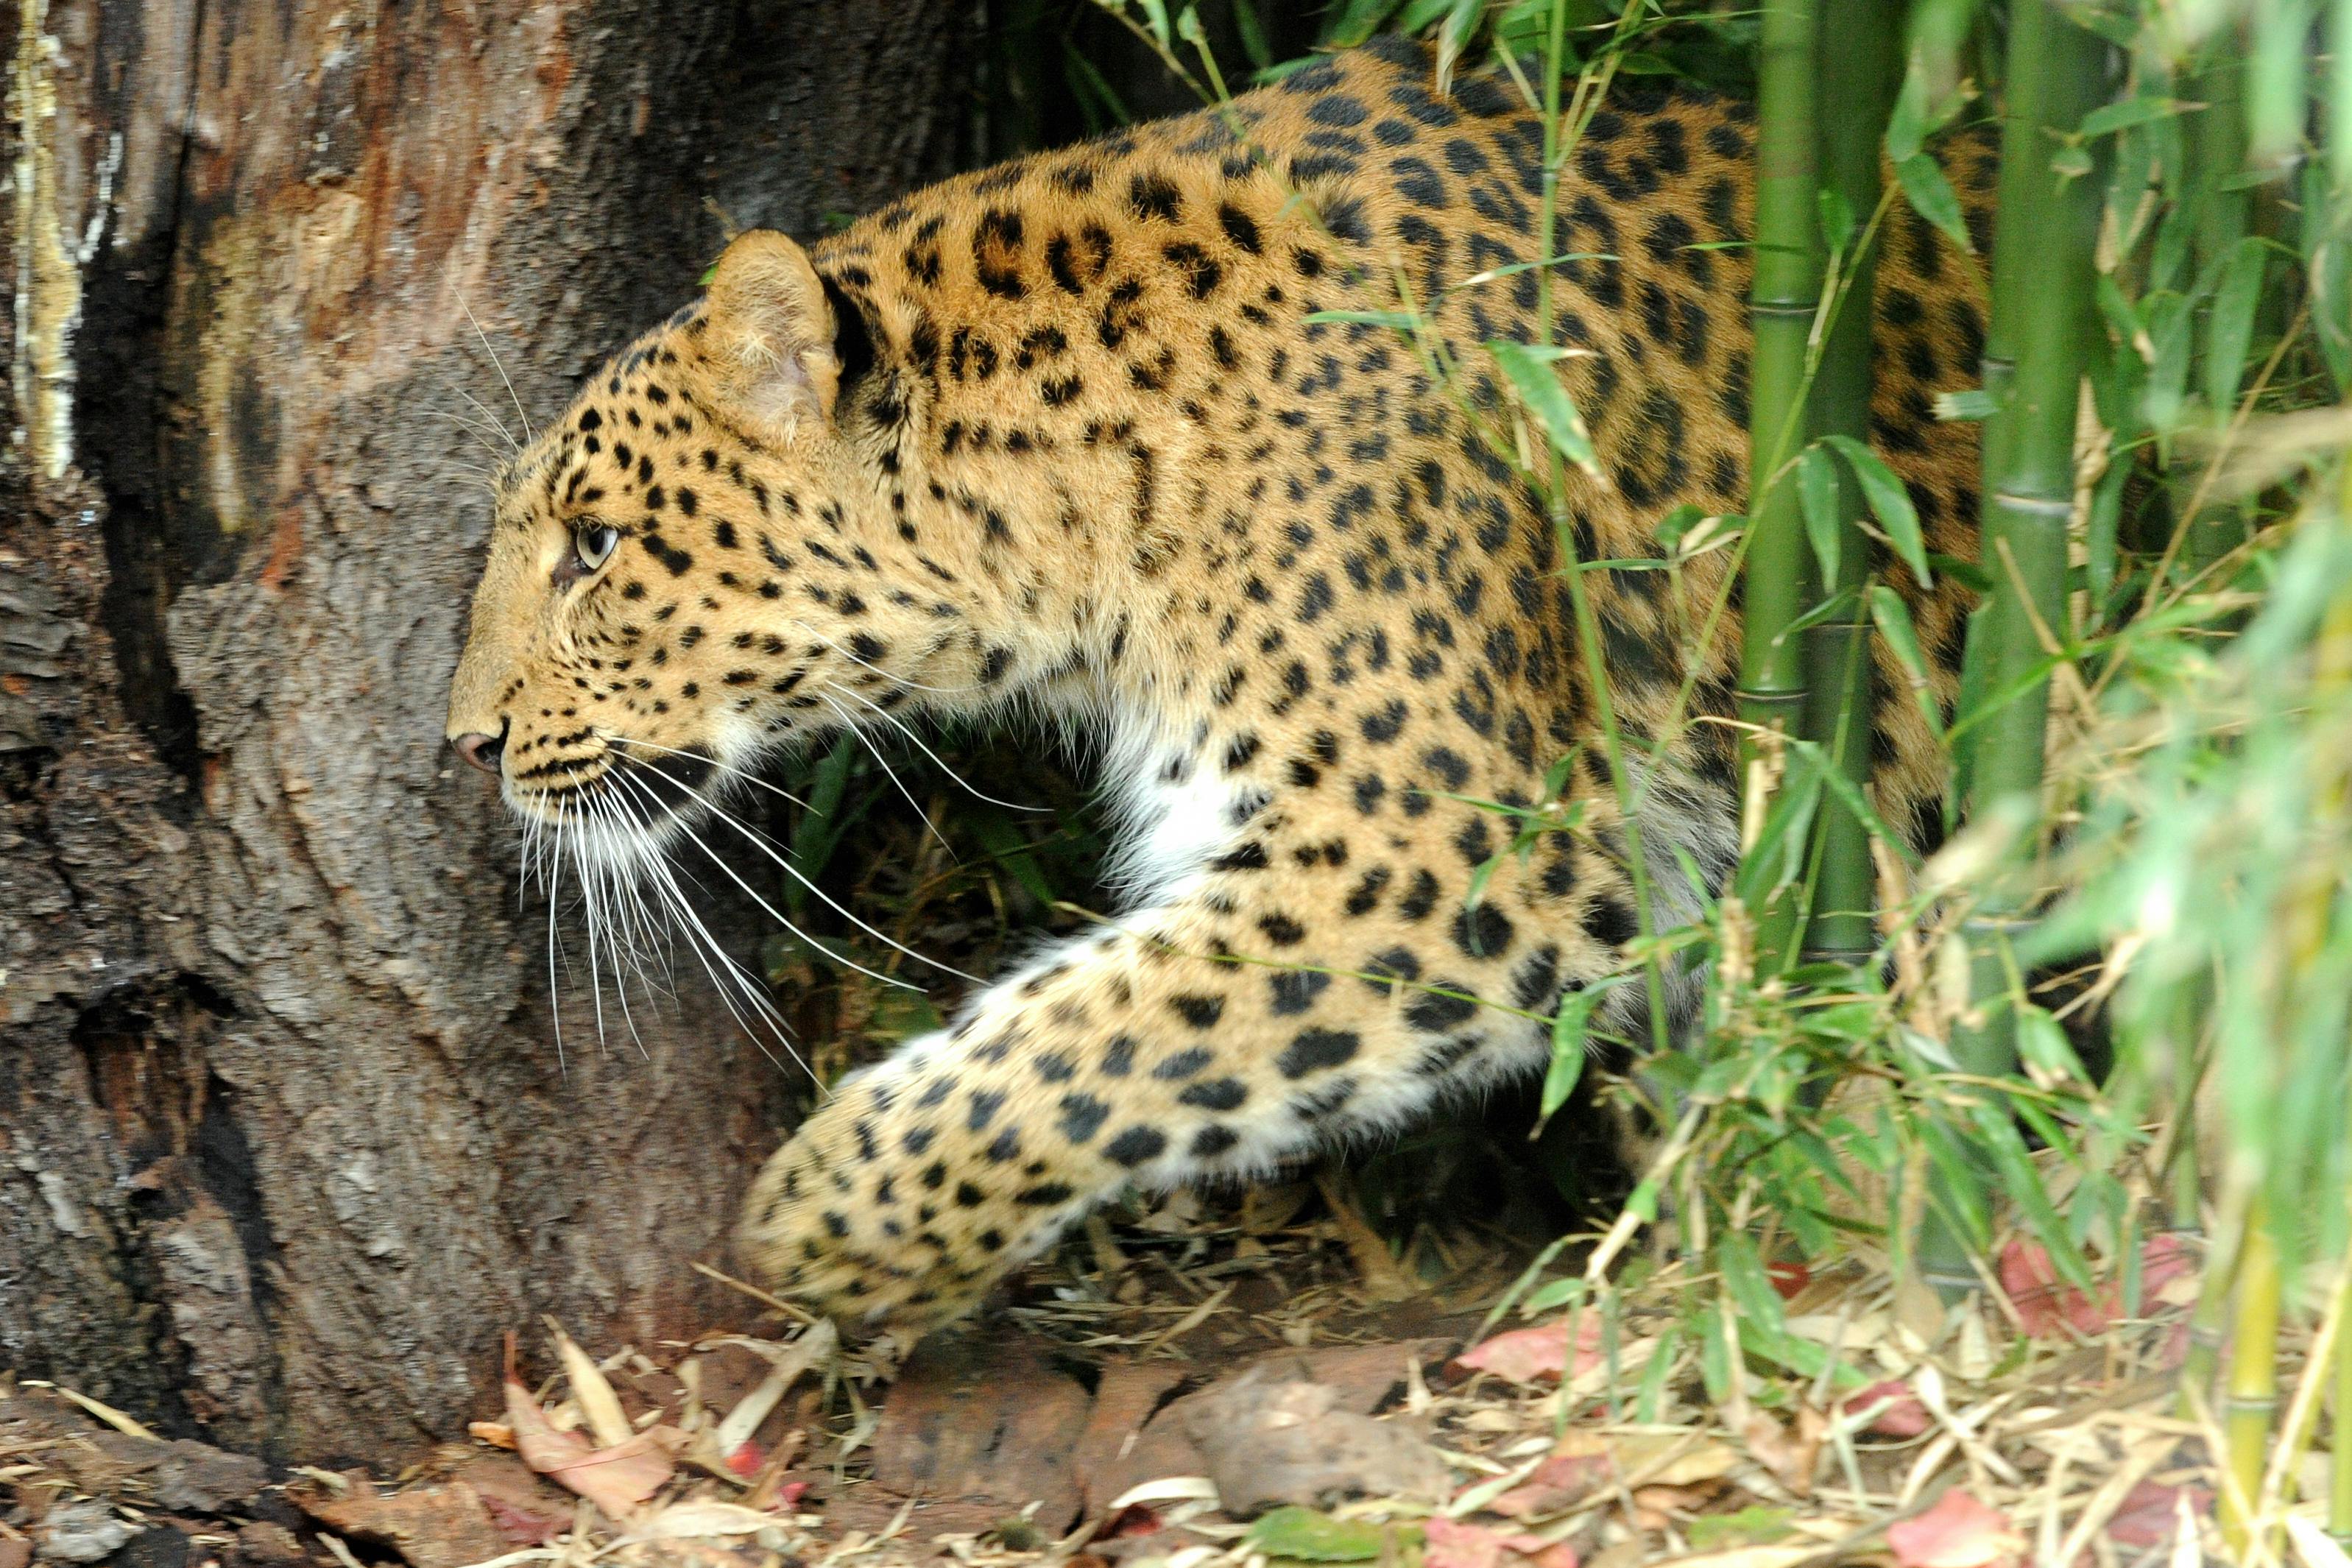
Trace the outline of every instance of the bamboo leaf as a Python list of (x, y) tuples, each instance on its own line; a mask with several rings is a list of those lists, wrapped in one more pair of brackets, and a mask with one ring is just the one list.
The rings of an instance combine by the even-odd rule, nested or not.
[(1804, 524), (1824, 582), (1834, 583), (1838, 580), (1843, 529), (1838, 505), (1838, 488), (1833, 460), (1821, 445), (1811, 446), (1801, 455), (1798, 475), (1799, 490)]
[(1327, 28), (1322, 42), (1333, 47), (1351, 47), (1365, 42), (1398, 7), (1397, 0), (1349, 0), (1349, 4)]
[(1847, 459), (1874, 513), (1885, 527), (1896, 552), (1924, 586), (1933, 586), (1933, 577), (1917, 514), (1904, 484), (1865, 444), (1850, 436), (1832, 435), (1824, 439)]
[(2268, 245), (2262, 237), (2250, 236), (2241, 239), (2225, 259), (2210, 309), (2205, 367), (2207, 401), (2215, 417), (2225, 417), (2234, 406), (2252, 337), (2255, 317), (2267, 270)]
[(1234, 0), (1234, 21), (1244, 56), (1255, 68), (1265, 69), (1274, 63), (1271, 47), (1254, 0)]
[(1843, 255), (1853, 237), (1856, 226), (1856, 218), (1852, 206), (1843, 193), (1833, 189), (1824, 188), (1817, 193), (1822, 236), (1826, 250), (1832, 255)]
[(2065, 1282), (2087, 1294), (2095, 1295), (2097, 1289), (2086, 1261), (2053, 1203), (2005, 1104), (1978, 1098), (1969, 1107), (1979, 1146), (1990, 1154), (1999, 1184), (2046, 1249)]
[(2082, 119), (2078, 134), (2086, 139), (2094, 139), (2147, 122), (2177, 115), (2183, 106), (2178, 100), (2163, 97), (2142, 95), (2096, 108)]
[(1601, 473), (1596, 455), (1581, 416), (1551, 368), (1552, 363), (1568, 355), (1569, 351), (1558, 348), (1537, 348), (1503, 340), (1490, 340), (1486, 345), (1531, 416), (1563, 458), (1597, 478)]
[(1419, 320), (1413, 313), (1401, 311), (1335, 310), (1309, 312), (1300, 319), (1310, 324), (1359, 324), (1379, 326), (1409, 332), (1416, 329)]
[(1948, 422), (1977, 421), (1991, 417), (1998, 412), (1997, 401), (1990, 392), (1982, 388), (1970, 388), (1960, 391), (1939, 393), (1935, 397), (1933, 406), (1937, 419)]
[(1551, 1032), (1551, 1056), (1541, 1094), (1538, 1119), (1530, 1138), (1538, 1134), (1551, 1117), (1569, 1100), (1580, 1078), (1588, 1056), (1588, 1033), (1591, 1014), (1602, 996), (1627, 977), (1619, 974), (1563, 996), (1554, 1018)]
[(1898, 594), (1885, 584), (1874, 584), (1870, 591), (1870, 610), (1874, 625), (1910, 678), (1910, 685), (1932, 731), (1941, 740), (1944, 733), (1943, 716), (1930, 683), (1928, 671), (1908, 609)]
[(1932, 155), (1923, 153), (1901, 160), (1895, 166), (1897, 181), (1913, 209), (1965, 251), (1973, 252), (1974, 247), (1964, 219), (1957, 195), (1939, 164)]

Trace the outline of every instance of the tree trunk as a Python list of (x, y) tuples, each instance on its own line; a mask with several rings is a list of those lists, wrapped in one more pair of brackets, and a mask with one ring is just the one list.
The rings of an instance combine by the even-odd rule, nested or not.
[[(486, 786), (440, 743), (444, 699), (487, 529), (493, 424), (552, 415), (586, 369), (690, 295), (730, 224), (814, 234), (943, 170), (961, 118), (951, 82), (966, 7), (938, 0), (680, 5), (650, 1), (25, 0), (11, 5), (6, 259), (17, 284), (0, 493), (0, 1369), (49, 1377), (173, 1428), (310, 1460), (379, 1456), (455, 1432), (483, 1394), (501, 1331), (547, 1311), (604, 1342), (689, 1331), (719, 1310), (690, 1259), (719, 1259), (737, 1194), (779, 1137), (793, 1087), (684, 975), (677, 1005), (636, 1013), (642, 1047), (595, 1049), (584, 984), (556, 976), (569, 1055), (557, 1062), (544, 904), (518, 897), (514, 837)], [(713, 928), (748, 954), (756, 925), (722, 904)]]

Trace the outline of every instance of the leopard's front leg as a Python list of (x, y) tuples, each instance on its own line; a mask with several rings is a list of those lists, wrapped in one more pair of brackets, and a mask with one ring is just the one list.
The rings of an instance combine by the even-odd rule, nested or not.
[(1024, 975), (991, 989), (954, 1031), (923, 1037), (843, 1085), (763, 1170), (748, 1202), (740, 1245), (774, 1287), (843, 1319), (918, 1333), (971, 1307), (1003, 1274), (1131, 1182), (1150, 1189), (1254, 1173), (1347, 1133), (1407, 1122), (1450, 1086), (1532, 1068), (1546, 1057), (1545, 1015), (1562, 991), (1613, 966), (1612, 942), (1630, 927), (1616, 871), (1591, 848), (1559, 837), (1524, 865), (1509, 859), (1473, 909), (1465, 900), (1488, 835), (1473, 807), (1432, 798), (1412, 814), (1412, 831), (1312, 797), (1281, 800), (1162, 903), (1070, 943)]

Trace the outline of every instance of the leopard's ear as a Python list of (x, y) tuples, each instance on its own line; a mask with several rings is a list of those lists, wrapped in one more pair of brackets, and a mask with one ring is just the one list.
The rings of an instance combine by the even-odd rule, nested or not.
[(804, 425), (825, 426), (832, 417), (842, 369), (834, 347), (836, 325), (824, 289), (804, 250), (788, 237), (773, 231), (753, 229), (733, 239), (716, 266), (709, 287), (705, 340), (718, 394), (730, 415), (758, 435), (787, 438)]

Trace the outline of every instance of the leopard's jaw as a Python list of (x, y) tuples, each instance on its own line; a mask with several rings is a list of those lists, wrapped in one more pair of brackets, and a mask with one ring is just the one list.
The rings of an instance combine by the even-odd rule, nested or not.
[[(598, 378), (516, 482), (475, 637), (495, 647), (463, 682), (466, 725), (515, 724), (509, 766), (560, 764), (583, 722), (672, 749), (712, 745), (734, 767), (793, 724), (891, 725), (918, 708), (984, 716), (1022, 702), (1059, 710), (1102, 740), (1129, 910), (979, 994), (961, 1021), (842, 1085), (758, 1177), (740, 1233), (744, 1251), (778, 1289), (856, 1320), (919, 1331), (971, 1305), (1011, 1267), (1120, 1185), (1251, 1175), (1335, 1139), (1400, 1126), (1442, 1101), (1543, 1061), (1559, 997), (1611, 972), (1636, 925), (1618, 820), (1546, 509), (1393, 331), (1327, 313), (1394, 311), (1402, 276), (1460, 367), (1471, 408), (1507, 434), (1511, 414), (1477, 345), (1495, 338), (1574, 345), (1560, 372), (1591, 430), (1606, 480), (1570, 479), (1578, 558), (1647, 560), (1655, 522), (1685, 502), (1721, 514), (1744, 502), (1749, 132), (1742, 110), (1697, 95), (1614, 101), (1593, 119), (1562, 181), (1556, 233), (1535, 236), (1540, 129), (1505, 86), (1474, 78), (1441, 100), (1417, 47), (1390, 44), (1319, 62), (1235, 105), (1247, 144), (1207, 114), (951, 181), (868, 218), (805, 256), (775, 236), (739, 240), (712, 293)], [(1662, 741), (1640, 822), (1658, 866), (1678, 847), (1717, 879), (1734, 855), (1736, 610), (1692, 646), (1726, 570), (1722, 551), (1679, 568), (1588, 575), (1606, 635), (1612, 700), (1637, 747)], [(1966, 384), (1981, 346), (1972, 274), (1898, 205), (1879, 263), (1877, 431), (1938, 550), (1967, 555), (1975, 429), (1933, 419), (1933, 395)], [(1942, 772), (1901, 669), (1882, 660), (1874, 785), (1882, 816), (1931, 836)], [(629, 536), (601, 576), (541, 601), (549, 537), (588, 492), (627, 497)], [(1964, 601), (1892, 568), (1949, 702)], [(1496, 810), (1539, 805), (1549, 766), (1573, 753), (1563, 793), (1577, 825), (1518, 854)], [(1967, 200), (1989, 195), (1989, 153), (1951, 154)], [(1537, 322), (1533, 258), (1554, 254), (1551, 321)], [(1621, 1029), (1642, 988), (1622, 986), (1606, 1008)], [(1665, 871), (1667, 919), (1696, 901)], [(564, 633), (530, 646), (525, 611)]]

